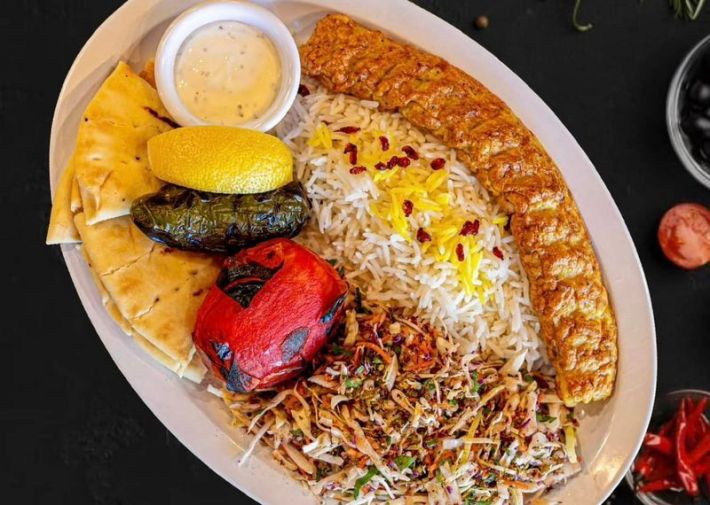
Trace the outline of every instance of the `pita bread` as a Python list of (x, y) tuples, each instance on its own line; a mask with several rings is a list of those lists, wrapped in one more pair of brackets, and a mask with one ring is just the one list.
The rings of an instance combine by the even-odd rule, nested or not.
[[(180, 376), (187, 378), (197, 383), (201, 382), (207, 370), (198, 353), (195, 353), (187, 367), (181, 367), (179, 363), (171, 358), (149, 342), (146, 338), (139, 334), (122, 315), (111, 299), (106, 289), (101, 280), (90, 265), (90, 270), (101, 296), (103, 304), (107, 311), (123, 331), (133, 339), (147, 354), (167, 368)], [(86, 252), (82, 247), (82, 253), (89, 264), (89, 262)]]
[(156, 88), (155, 75), (155, 60), (151, 58), (151, 59), (147, 60), (142, 71), (139, 73), (140, 77), (150, 84), (154, 88)]
[(132, 201), (145, 194), (157, 191), (162, 184), (152, 174), (148, 165), (146, 146), (148, 139), (171, 129), (174, 124), (158, 98), (156, 90), (147, 82), (134, 73), (126, 63), (120, 62), (114, 71), (101, 86), (87, 107), (79, 127), (76, 149), (74, 155), (74, 166), (87, 225), (129, 214)]
[(75, 243), (80, 241), (79, 235), (76, 229), (73, 221), (72, 200), (72, 189), (74, 181), (74, 172), (73, 159), (70, 159), (61, 177), (55, 193), (54, 198), (46, 241), (47, 245), (66, 243)]
[(191, 333), (194, 326), (197, 311), (204, 297), (219, 273), (221, 259), (202, 254), (173, 250), (150, 240), (137, 229), (128, 217), (117, 218), (90, 226), (86, 224), (84, 213), (78, 213), (75, 218), (75, 223), (80, 234), (88, 261), (120, 314), (129, 324), (134, 336), (138, 334), (158, 350), (179, 364), (178, 373), (182, 373), (189, 365), (195, 354)]
[(82, 203), (78, 183), (74, 174), (72, 181), (70, 201), (70, 208), (73, 215), (77, 213), (82, 210)]

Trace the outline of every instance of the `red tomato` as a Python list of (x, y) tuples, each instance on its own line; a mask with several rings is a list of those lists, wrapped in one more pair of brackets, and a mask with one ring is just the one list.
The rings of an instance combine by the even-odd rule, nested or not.
[(661, 220), (658, 231), (658, 240), (665, 256), (671, 261), (682, 268), (689, 269), (699, 268), (710, 261), (710, 210), (700, 204), (688, 203), (681, 203), (668, 210)]

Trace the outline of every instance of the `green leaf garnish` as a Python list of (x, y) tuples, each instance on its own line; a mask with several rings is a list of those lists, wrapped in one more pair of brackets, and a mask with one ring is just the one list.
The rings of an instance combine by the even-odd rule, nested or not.
[(684, 17), (692, 21), (696, 20), (705, 4), (705, 0), (669, 0), (669, 4), (673, 10), (676, 17), (680, 18)]
[(363, 381), (359, 379), (355, 379), (349, 378), (345, 380), (345, 384), (347, 388), (356, 388), (361, 386), (362, 382)]
[(336, 343), (335, 342), (332, 346), (332, 351), (335, 356), (343, 355), (347, 357), (352, 357), (354, 353), (350, 350)]
[(415, 462), (415, 458), (405, 455), (400, 455), (394, 460), (399, 470), (404, 470), (412, 466)]
[(354, 497), (357, 498), (359, 497), (360, 491), (375, 475), (379, 474), (379, 472), (374, 466), (370, 466), (366, 474), (356, 480), (354, 488)]
[(556, 420), (556, 417), (551, 416), (538, 413), (537, 415), (536, 413), (536, 418), (538, 422), (545, 423), (550, 422)]
[(478, 371), (474, 371), (472, 374), (472, 384), (471, 389), (472, 393), (476, 394), (479, 392), (480, 388), (480, 383), (478, 379)]
[(575, 29), (581, 32), (587, 31), (591, 29), (593, 25), (591, 23), (585, 24), (580, 24), (578, 20), (578, 14), (581, 6), (582, 0), (575, 0), (575, 3), (573, 11), (572, 22)]

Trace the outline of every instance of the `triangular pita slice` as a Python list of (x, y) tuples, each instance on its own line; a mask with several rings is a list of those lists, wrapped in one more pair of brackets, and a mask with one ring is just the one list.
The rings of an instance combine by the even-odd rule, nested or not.
[(150, 84), (154, 88), (156, 88), (155, 75), (155, 61), (152, 57), (145, 62), (143, 70), (139, 73), (140, 77)]
[(179, 363), (181, 369), (186, 369), (196, 352), (191, 337), (197, 311), (204, 297), (219, 273), (219, 259), (211, 256), (171, 249), (150, 240), (137, 229), (128, 217), (121, 217), (87, 227), (83, 213), (78, 213), (75, 220), (90, 265), (100, 279), (112, 301), (133, 330), (171, 359)]
[(66, 243), (75, 243), (81, 241), (73, 221), (72, 200), (72, 188), (74, 181), (74, 170), (73, 159), (70, 159), (62, 174), (54, 196), (49, 226), (46, 239), (47, 245)]
[[(199, 353), (195, 353), (189, 364), (185, 367), (181, 366), (178, 362), (171, 358), (149, 342), (146, 338), (139, 334), (122, 315), (110, 297), (100, 278), (90, 265), (89, 269), (102, 297), (102, 302), (107, 311), (119, 326), (127, 335), (132, 337), (136, 344), (150, 356), (164, 366), (179, 375), (197, 383), (201, 382), (206, 372), (206, 368), (201, 359)], [(82, 252), (88, 264), (89, 262), (86, 253), (82, 246)]]
[(156, 91), (150, 84), (134, 73), (126, 63), (121, 62), (101, 86), (87, 107), (80, 123), (74, 159), (74, 166), (87, 223), (91, 224), (129, 214), (132, 201), (140, 196), (157, 191), (162, 184), (152, 175), (148, 165), (146, 144), (149, 139), (172, 128), (173, 123), (160, 101)]
[(77, 213), (82, 210), (82, 203), (80, 193), (80, 189), (74, 173), (72, 180), (70, 202), (70, 206), (72, 217)]

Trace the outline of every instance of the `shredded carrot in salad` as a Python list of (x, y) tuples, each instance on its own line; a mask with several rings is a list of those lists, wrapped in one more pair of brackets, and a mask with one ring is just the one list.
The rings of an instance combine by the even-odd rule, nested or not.
[(575, 449), (575, 419), (555, 394), (553, 378), (540, 373), (515, 370), (500, 359), (487, 355), (459, 355), (456, 343), (429, 324), (382, 308), (361, 306), (349, 310), (344, 336), (329, 344), (316, 361), (312, 374), (275, 389), (249, 394), (223, 392), (222, 397), (234, 415), (235, 424), (245, 428), (272, 449), (273, 456), (320, 497), (341, 502), (360, 503), (383, 502), (399, 503), (522, 504), (524, 498), (536, 497), (579, 470)]

